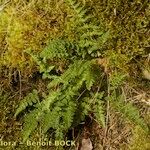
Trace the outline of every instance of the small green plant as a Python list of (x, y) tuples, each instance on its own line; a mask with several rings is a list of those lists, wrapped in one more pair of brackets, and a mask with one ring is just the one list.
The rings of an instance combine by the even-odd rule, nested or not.
[[(19, 115), (23, 111), (30, 108), (30, 112), (26, 114), (24, 122), (23, 135), (23, 141), (26, 141), (39, 124), (41, 126), (43, 133), (47, 133), (52, 128), (55, 132), (55, 139), (63, 139), (68, 131), (85, 119), (85, 117), (92, 113), (99, 124), (103, 127), (107, 124), (105, 123), (106, 117), (106, 111), (105, 107), (108, 100), (117, 111), (123, 114), (124, 117), (144, 127), (146, 126), (137, 109), (129, 103), (125, 103), (122, 94), (121, 87), (126, 78), (124, 74), (116, 72), (106, 76), (108, 76), (109, 83), (102, 79), (104, 72), (97, 63), (96, 58), (103, 55), (106, 50), (104, 45), (110, 37), (110, 31), (106, 31), (101, 27), (99, 23), (95, 22), (91, 15), (89, 15), (87, 9), (81, 6), (83, 5), (75, 0), (66, 0), (66, 5), (70, 7), (74, 13), (66, 26), (66, 32), (60, 37), (51, 39), (45, 48), (40, 53), (36, 53), (31, 50), (26, 51), (36, 63), (39, 71), (42, 74), (43, 80), (48, 81), (47, 90), (43, 95), (39, 97), (39, 93), (35, 90), (24, 98), (17, 110), (15, 116)], [(64, 61), (65, 63), (63, 71), (57, 72), (58, 67), (57, 63)], [(72, 39), (68, 36), (69, 31), (74, 31), (74, 36)], [(101, 88), (101, 79), (105, 87)], [(73, 24), (69, 25), (71, 21)]]
[[(73, 19), (77, 19), (75, 23), (73, 28), (76, 29), (76, 33), (78, 38), (73, 41), (71, 41), (65, 37), (60, 38), (51, 40), (46, 48), (39, 54), (35, 54), (31, 51), (27, 51), (32, 57), (39, 67), (39, 71), (43, 74), (43, 79), (49, 79), (50, 81), (47, 87), (49, 92), (44, 96), (40, 102), (36, 92), (34, 91), (28, 95), (27, 95), (18, 108), (15, 115), (16, 116), (21, 112), (27, 108), (27, 106), (34, 106), (33, 111), (26, 115), (23, 133), (23, 137), (24, 141), (28, 138), (30, 134), (34, 131), (39, 122), (45, 134), (51, 128), (55, 130), (55, 137), (58, 139), (63, 139), (65, 134), (70, 128), (79, 123), (94, 109), (95, 116), (104, 127), (105, 125), (105, 119), (102, 102), (100, 102), (103, 96), (99, 93), (91, 92), (93, 86), (98, 84), (96, 81), (100, 79), (100, 74), (102, 74), (102, 70), (98, 66), (93, 58), (91, 54), (100, 50), (101, 46), (99, 42), (104, 43), (106, 42), (107, 36), (104, 35), (109, 33), (99, 32), (100, 29), (97, 25), (91, 24), (88, 20), (92, 17), (86, 14), (87, 10), (81, 6), (81, 4), (76, 1), (71, 1), (67, 1), (67, 3), (76, 13)], [(50, 61), (59, 60), (64, 60), (68, 60), (68, 66), (63, 74), (57, 75), (53, 73), (56, 69), (57, 66), (54, 64), (49, 64)], [(75, 117), (78, 111), (82, 111), (81, 112), (76, 122)], [(83, 91), (84, 94), (80, 96)], [(104, 36), (106, 40), (103, 40)], [(78, 109), (81, 108), (81, 110)]]
[[(67, 131), (73, 126), (74, 118), (77, 112), (81, 111), (81, 116), (78, 116), (79, 123), (88, 113), (93, 110), (92, 109), (94, 106), (96, 113), (95, 111), (96, 116), (100, 116), (99, 120), (103, 125), (105, 124), (103, 112), (101, 107), (102, 107), (100, 101), (102, 97), (97, 94), (96, 94), (93, 99), (89, 94), (92, 87), (95, 83), (99, 76), (100, 72), (99, 71), (99, 75), (94, 69), (93, 71), (94, 65), (93, 61), (87, 61), (77, 60), (72, 64), (71, 64), (67, 70), (60, 76), (55, 77), (48, 85), (48, 88), (49, 94), (44, 97), (42, 101), (37, 103), (34, 107), (35, 107), (33, 111), (32, 111), (26, 116), (24, 130), (23, 129), (23, 134), (24, 140), (26, 140), (34, 129), (35, 129), (38, 124), (38, 121), (41, 125), (44, 133), (45, 133), (51, 128), (55, 129), (55, 133), (57, 139), (63, 139), (64, 136)], [(16, 115), (17, 115), (28, 106), (33, 105), (33, 102), (37, 102), (38, 98), (36, 93), (35, 92), (30, 94), (22, 101), (22, 103), (17, 110)], [(84, 89), (86, 89), (85, 96), (84, 95), (79, 98), (80, 93)], [(77, 110), (79, 109), (77, 108), (81, 108), (81, 110)], [(89, 95), (89, 97), (86, 96)], [(94, 105), (97, 104), (96, 106)]]
[(125, 103), (126, 98), (124, 93), (123, 93), (121, 88), (123, 83), (125, 80), (127, 76), (126, 75), (119, 72), (114, 72), (110, 78), (110, 85), (109, 89), (111, 94), (109, 95), (111, 96), (107, 97), (110, 101), (111, 107), (116, 111), (120, 113), (125, 120), (132, 122), (132, 124), (139, 125), (143, 130), (148, 131), (148, 127), (144, 120), (140, 115), (139, 109), (135, 106), (130, 101), (126, 101)]

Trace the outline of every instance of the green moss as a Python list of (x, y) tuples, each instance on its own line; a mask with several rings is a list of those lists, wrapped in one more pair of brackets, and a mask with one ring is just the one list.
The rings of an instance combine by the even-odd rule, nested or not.
[(1, 62), (0, 60), (1, 65), (7, 66), (15, 68), (22, 69), (28, 65), (32, 68), (32, 60), (27, 57), (24, 52), (24, 50), (29, 49), (31, 49), (35, 51), (41, 51), (45, 46), (48, 40), (54, 37), (60, 36), (63, 27), (63, 23), (64, 12), (62, 12), (62, 8), (58, 9), (56, 9), (56, 4), (50, 3), (50, 5), (48, 1), (42, 2), (31, 1), (27, 2), (21, 1), (15, 1), (13, 2), (9, 2), (7, 6), (3, 9), (0, 15), (1, 17), (0, 22), (1, 20), (0, 27), (0, 34), (1, 36), (0, 41), (4, 41), (0, 43), (1, 49)]
[(145, 132), (145, 131), (141, 129), (141, 128), (137, 126), (134, 131), (131, 143), (129, 147), (131, 147), (128, 149), (133, 150), (148, 150), (150, 146), (150, 136), (146, 133)]

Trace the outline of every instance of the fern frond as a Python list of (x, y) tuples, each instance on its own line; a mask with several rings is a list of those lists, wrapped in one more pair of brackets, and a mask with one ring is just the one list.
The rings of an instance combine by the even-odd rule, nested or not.
[(28, 139), (32, 132), (37, 128), (38, 124), (38, 120), (40, 115), (40, 111), (37, 109), (35, 109), (35, 110), (28, 114), (26, 116), (24, 120), (23, 129), (22, 133), (23, 141), (24, 142)]
[(136, 124), (137, 125), (141, 126), (143, 129), (148, 131), (148, 128), (142, 117), (141, 118), (140, 113), (137, 107), (133, 106), (133, 104), (129, 102), (125, 103), (124, 101), (124, 97), (125, 96), (121, 95), (117, 97), (116, 97), (114, 101), (112, 97), (112, 100), (110, 102), (112, 103), (112, 107), (114, 108), (123, 115), (123, 117), (132, 122)]
[(76, 103), (73, 101), (69, 101), (67, 102), (68, 108), (67, 106), (64, 112), (62, 118), (63, 116), (63, 123), (64, 121), (63, 126), (66, 131), (72, 126), (72, 124), (74, 117), (75, 112), (77, 108), (76, 107)]
[[(67, 91), (61, 92), (60, 91), (61, 95), (57, 95), (59, 96), (55, 99), (55, 102), (51, 104), (51, 105), (47, 111), (42, 117), (42, 128), (45, 134), (45, 131), (46, 133), (48, 129), (52, 128), (56, 130), (56, 133), (59, 127), (59, 132), (63, 133), (63, 132), (68, 130), (71, 126), (73, 121), (73, 117), (76, 109), (76, 104), (73, 98), (76, 94), (77, 94), (75, 90), (73, 93), (71, 88), (69, 89), (68, 87)], [(62, 130), (61, 132), (60, 130), (61, 128)], [(50, 95), (49, 96), (50, 98)]]
[(61, 109), (60, 107), (55, 107), (52, 111), (48, 111), (43, 114), (41, 122), (42, 129), (43, 133), (46, 133), (50, 128), (57, 129), (59, 127), (60, 123), (60, 114), (59, 113)]
[(95, 102), (93, 107), (95, 119), (97, 120), (100, 125), (102, 125), (102, 127), (105, 127), (105, 115), (104, 102), (102, 100), (104, 93), (105, 92), (97, 92), (94, 96), (93, 98)]
[(21, 113), (23, 111), (29, 106), (33, 106), (35, 104), (39, 102), (39, 98), (37, 90), (33, 90), (33, 92), (28, 94), (21, 102), (19, 106), (16, 111), (15, 115), (13, 116), (17, 117), (17, 115)]
[[(41, 103), (40, 107), (42, 111), (40, 118), (41, 118), (40, 122), (42, 126), (43, 132), (47, 132), (48, 129), (53, 128), (57, 132), (56, 135), (61, 135), (61, 134), (65, 132), (71, 127), (74, 120), (74, 116), (77, 110), (77, 105), (76, 100), (75, 100), (82, 86), (83, 88), (85, 83), (87, 89), (90, 90), (90, 89), (93, 85), (96, 77), (95, 72), (93, 72), (93, 61), (89, 61), (77, 60), (72, 64), (71, 64), (66, 72), (52, 81), (49, 85), (49, 90), (51, 90), (51, 92), (45, 98)], [(52, 91), (53, 87), (58, 86), (59, 84), (59, 89), (56, 91)], [(88, 112), (87, 107), (82, 110)], [(58, 133), (58, 128), (59, 130), (59, 134)]]
[(81, 3), (75, 0), (66, 0), (72, 8), (73, 8), (77, 15), (79, 19), (79, 22), (84, 22), (88, 19), (82, 19), (85, 18), (87, 11), (82, 5)]
[(89, 112), (91, 112), (92, 108), (92, 98), (90, 97), (86, 97), (82, 98), (82, 101), (80, 103), (79, 109), (81, 114), (80, 115), (80, 119), (79, 116), (77, 116), (79, 121), (79, 122), (84, 121), (85, 117), (88, 116)]
[[(77, 50), (78, 55), (83, 56), (81, 57), (85, 58), (85, 56), (89, 54), (92, 56), (93, 52), (98, 51), (99, 51), (100, 54), (100, 51), (105, 43), (109, 38), (110, 37), (110, 33), (109, 32), (105, 32), (100, 26), (96, 25), (94, 25), (91, 21), (93, 17), (89, 14), (86, 8), (82, 7), (82, 4), (76, 0), (66, 0), (67, 2), (70, 6), (76, 13), (77, 18), (74, 24), (75, 24), (75, 29), (79, 39), (78, 38), (77, 45), (81, 48)], [(97, 54), (93, 55), (95, 56)], [(102, 54), (102, 51), (101, 52)]]
[(62, 76), (57, 78), (51, 82), (50, 83), (48, 87), (50, 88), (51, 87), (59, 85), (61, 83), (65, 85), (65, 86), (69, 84), (69, 82), (74, 81), (74, 79), (78, 78), (82, 78), (85, 82), (87, 86), (88, 90), (92, 86), (94, 82), (95, 76), (92, 71), (93, 62), (91, 61), (76, 60), (75, 62), (74, 60), (74, 63), (70, 65), (68, 69)]
[(40, 57), (44, 59), (48, 59), (61, 58), (66, 58), (69, 56), (69, 52), (71, 55), (71, 51), (68, 52), (68, 49), (66, 47), (66, 42), (64, 40), (58, 39), (53, 39), (55, 40), (51, 40), (46, 48), (41, 52)]

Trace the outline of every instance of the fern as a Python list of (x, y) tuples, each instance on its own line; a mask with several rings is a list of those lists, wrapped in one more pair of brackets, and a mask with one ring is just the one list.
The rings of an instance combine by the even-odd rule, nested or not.
[(105, 92), (100, 92), (102, 93), (97, 93), (94, 95), (94, 99), (95, 101), (93, 108), (94, 107), (93, 109), (95, 117), (99, 124), (103, 126), (101, 127), (105, 127), (105, 112), (104, 105), (104, 101), (102, 101), (102, 100), (104, 93)]
[(144, 130), (148, 131), (148, 128), (142, 117), (141, 118), (140, 113), (138, 109), (138, 107), (137, 109), (134, 105), (133, 107), (133, 104), (129, 102), (125, 103), (124, 100), (124, 99), (123, 95), (119, 95), (121, 96), (116, 97), (116, 100), (111, 101), (112, 105), (112, 107), (116, 109), (116, 111), (120, 112), (123, 116), (123, 118), (124, 118), (136, 124), (137, 125), (141, 126)]
[[(105, 107), (106, 100), (110, 100), (110, 102), (115, 109), (123, 114), (124, 117), (142, 126), (145, 126), (143, 121), (140, 117), (138, 110), (129, 103), (125, 104), (119, 95), (122, 95), (120, 88), (125, 80), (127, 76), (117, 71), (113, 72), (113, 73), (109, 78), (109, 83), (108, 87), (107, 92), (103, 89), (97, 92), (93, 90), (99, 83), (101, 72), (101, 70), (95, 60), (95, 57), (101, 56), (105, 50), (105, 44), (108, 40), (110, 36), (110, 32), (104, 30), (102, 26), (96, 23), (85, 7), (82, 7), (81, 3), (75, 0), (66, 0), (66, 4), (75, 12), (70, 21), (74, 24), (70, 27), (75, 33), (75, 38), (69, 39), (69, 35), (62, 35), (61, 37), (50, 40), (46, 47), (40, 53), (36, 54), (31, 51), (28, 52), (36, 63), (39, 69), (39, 72), (43, 74), (43, 79), (47, 79), (48, 83), (47, 87), (47, 91), (45, 92), (43, 97), (39, 100), (38, 94), (35, 91), (24, 98), (16, 112), (15, 117), (30, 106), (34, 106), (33, 110), (26, 114), (23, 131), (23, 138), (25, 142), (35, 129), (40, 125), (42, 128), (43, 133), (47, 133), (49, 129), (53, 129), (55, 132), (55, 139), (63, 139), (68, 130), (77, 125), (82, 121), (84, 121), (85, 117), (90, 113), (94, 114), (94, 117), (100, 125), (105, 126)], [(60, 61), (67, 60), (68, 67), (65, 68), (64, 71), (58, 74), (55, 73), (57, 67), (54, 61), (58, 60)], [(107, 85), (104, 83), (105, 87)]]
[(46, 48), (41, 52), (40, 57), (44, 59), (48, 59), (61, 58), (69, 58), (69, 56), (70, 56), (72, 52), (71, 53), (71, 48), (69, 52), (68, 50), (69, 44), (63, 40), (59, 39), (54, 39), (56, 40), (51, 40)]
[(20, 113), (25, 110), (28, 106), (32, 106), (37, 103), (39, 102), (38, 91), (37, 90), (33, 90), (33, 92), (28, 94), (21, 102), (19, 106), (16, 111), (15, 116), (15, 117)]
[[(79, 108), (80, 112), (77, 113), (77, 118), (79, 121), (76, 122), (79, 123), (85, 120), (85, 117), (88, 116), (88, 115), (92, 108), (91, 103), (92, 105), (92, 98), (88, 96), (83, 98), (81, 103), (80, 104)], [(78, 116), (79, 116), (78, 113), (80, 113), (80, 119)]]
[(70, 6), (76, 13), (79, 20), (78, 21), (79, 23), (83, 23), (87, 21), (87, 20), (91, 17), (86, 15), (87, 11), (88, 10), (84, 8), (81, 3), (75, 0), (66, 0), (66, 3), (67, 1)]
[[(75, 60), (61, 76), (58, 76), (50, 82), (48, 86), (49, 90), (49, 94), (45, 97), (40, 102), (35, 105), (35, 109), (28, 114), (26, 115), (25, 120), (23, 133), (23, 137), (24, 141), (28, 138), (30, 134), (34, 131), (38, 124), (40, 124), (42, 128), (42, 130), (45, 134), (51, 128), (55, 130), (55, 135), (56, 139), (63, 139), (63, 138), (65, 134), (73, 125), (76, 113), (78, 111), (78, 107), (82, 105), (83, 109), (82, 110), (88, 113), (84, 113), (84, 116), (89, 115), (88, 114), (90, 107), (89, 108), (83, 105), (82, 100), (80, 101), (78, 100), (78, 96), (80, 93), (81, 89), (86, 87), (89, 92), (91, 88), (95, 83), (97, 79), (99, 74), (97, 74), (93, 68), (95, 64), (93, 60), (91, 61)], [(23, 109), (27, 108), (27, 105), (23, 105), (23, 107), (21, 103), (20, 108), (24, 108), (20, 111), (17, 110), (16, 114), (19, 114)], [(31, 98), (30, 94), (28, 97), (24, 99), (22, 103), (23, 103), (27, 104), (26, 99), (30, 97)], [(54, 91), (54, 87), (59, 87), (55, 90)], [(78, 116), (79, 118), (81, 117), (82, 118), (83, 116)], [(29, 104), (32, 105), (33, 103)]]
[(95, 119), (100, 126), (105, 127), (105, 110), (103, 98), (104, 94), (104, 92), (90, 92), (88, 95), (82, 98), (80, 103), (78, 107), (80, 108), (77, 110), (81, 110), (78, 112), (76, 112), (76, 124), (81, 122), (85, 120), (85, 117), (92, 113), (93, 114)]
[(44, 57), (44, 55), (42, 59), (38, 54), (33, 53), (33, 51), (31, 50), (26, 50), (26, 51), (33, 59), (37, 64), (39, 68), (39, 72), (42, 73), (43, 73), (43, 79), (50, 78), (48, 79), (55, 78), (55, 76), (50, 76), (50, 72), (56, 67), (53, 65), (51, 65), (47, 64), (47, 58)]
[(29, 113), (28, 116), (27, 114), (24, 120), (23, 129), (22, 133), (23, 141), (24, 142), (28, 139), (31, 133), (36, 129), (38, 125), (38, 121), (41, 114), (41, 111), (37, 109), (36, 109), (31, 112), (33, 113)]
[(75, 15), (72, 18), (71, 22), (73, 22), (73, 27), (69, 30), (73, 30), (75, 32), (76, 38), (72, 40), (68, 39), (67, 36), (69, 35), (62, 35), (62, 37), (51, 40), (49, 42), (46, 48), (40, 53), (39, 57), (40, 59), (41, 57), (44, 62), (49, 59), (51, 60), (58, 59), (74, 59), (75, 56), (85, 58), (90, 56), (93, 57), (97, 57), (101, 55), (102, 55), (104, 49), (103, 47), (107, 40), (109, 39), (110, 35), (108, 31), (107, 32), (101, 27), (94, 22), (93, 21), (92, 15), (89, 15), (87, 9), (83, 7), (81, 3), (75, 0), (66, 0), (66, 3), (75, 11)]
[(124, 80), (125, 82), (126, 77), (127, 76), (120, 72), (114, 72), (109, 79), (110, 85), (109, 89), (111, 94), (106, 98), (108, 100), (109, 98), (112, 107), (117, 111), (121, 113), (123, 117), (124, 118), (136, 124), (136, 125), (140, 125), (143, 129), (148, 130), (147, 126), (143, 119), (140, 115), (138, 108), (137, 108), (130, 102), (125, 102), (124, 100), (125, 98), (123, 94), (122, 95), (122, 90), (120, 88), (123, 84)]
[[(63, 58), (72, 57), (64, 53), (69, 53), (69, 50), (75, 50), (78, 46), (75, 44), (70, 43), (60, 39), (58, 40), (54, 40), (49, 43), (48, 47), (41, 52), (40, 55), (36, 55), (31, 52), (28, 52), (32, 57), (38, 65), (41, 73), (43, 73), (44, 78), (52, 79), (48, 85), (49, 93), (41, 102), (37, 104), (35, 110), (31, 111), (26, 117), (24, 125), (23, 136), (24, 141), (30, 136), (35, 129), (38, 124), (41, 124), (44, 134), (51, 128), (55, 130), (56, 139), (62, 138), (68, 130), (70, 128), (73, 126), (74, 122), (76, 122), (74, 117), (78, 111), (78, 107), (82, 107), (82, 112), (79, 117), (80, 122), (91, 111), (89, 110), (95, 109), (96, 111), (95, 115), (100, 123), (104, 126), (104, 120), (101, 102), (99, 101), (94, 101), (90, 104), (87, 100), (87, 105), (83, 106), (85, 105), (80, 100), (76, 101), (81, 89), (86, 88), (89, 92), (93, 86), (99, 78), (100, 70), (96, 65), (94, 60), (84, 60), (76, 59), (71, 63), (66, 71), (60, 76), (52, 75), (50, 71), (56, 67), (54, 66), (48, 65), (48, 61), (56, 58), (65, 59)], [(93, 105), (95, 104), (99, 106), (93, 108), (87, 106), (89, 105)], [(17, 114), (21, 113), (17, 110)], [(58, 87), (56, 90), (52, 90), (55, 88)], [(23, 108), (25, 109), (27, 107), (27, 106)], [(32, 123), (29, 122), (32, 120)], [(97, 118), (100, 117), (100, 119)]]
[(78, 40), (75, 41), (77, 44), (79, 48), (77, 49), (77, 53), (78, 55), (83, 57), (84, 58), (89, 55), (93, 56), (91, 57), (96, 57), (101, 55), (103, 53), (102, 48), (103, 50), (103, 46), (110, 36), (109, 32), (104, 31), (100, 26), (94, 24), (92, 20), (93, 20), (93, 16), (88, 14), (88, 10), (87, 9), (83, 7), (81, 3), (75, 0), (66, 0), (66, 1), (75, 12), (76, 14), (72, 21), (74, 21), (74, 30), (78, 36)]
[[(92, 61), (87, 61), (77, 60), (75, 61), (74, 62), (74, 63), (70, 65), (68, 69), (62, 76), (57, 78), (51, 82), (50, 83), (48, 87), (50, 88), (51, 87), (59, 85), (61, 83), (65, 85), (63, 86), (68, 86), (69, 83), (74, 82), (76, 78), (81, 78), (83, 83), (83, 81), (85, 81), (87, 89), (91, 90), (90, 89), (92, 85), (95, 80), (95, 76), (92, 71), (93, 70), (92, 68), (93, 64), (92, 66)], [(80, 65), (80, 69), (79, 67)]]

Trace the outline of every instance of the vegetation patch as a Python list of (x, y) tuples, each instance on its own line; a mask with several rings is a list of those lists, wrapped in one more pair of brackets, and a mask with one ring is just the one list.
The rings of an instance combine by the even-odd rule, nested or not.
[[(59, 0), (51, 1), (47, 0), (43, 1), (35, 0), (18, 0), (10, 1), (0, 0), (0, 7), (0, 88), (1, 128), (0, 133), (2, 141), (6, 141), (17, 140), (16, 144), (7, 146), (8, 149), (17, 149), (22, 148), (24, 149), (33, 148), (31, 143), (27, 146), (27, 142), (31, 141), (48, 140), (55, 144), (50, 146), (46, 145), (36, 145), (35, 149), (58, 149), (82, 149), (83, 145), (82, 140), (90, 139), (94, 149), (141, 149), (141, 145), (146, 149), (148, 148), (149, 130), (150, 124), (148, 120), (149, 116), (150, 96), (150, 57), (149, 48), (150, 40), (149, 36), (150, 7), (148, 0), (125, 1), (111, 0), (106, 1), (102, 0)], [(75, 141), (76, 146), (68, 147), (64, 144), (55, 145), (57, 141), (64, 141), (70, 140)], [(144, 140), (140, 141), (139, 137), (140, 131)], [(142, 145), (136, 144), (137, 140)], [(10, 129), (9, 133), (5, 130)], [(12, 138), (15, 134), (15, 139)]]

